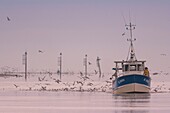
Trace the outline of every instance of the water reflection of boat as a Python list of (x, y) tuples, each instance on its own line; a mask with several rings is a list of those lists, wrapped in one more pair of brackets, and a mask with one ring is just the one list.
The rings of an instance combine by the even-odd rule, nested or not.
[(113, 81), (113, 92), (114, 94), (129, 93), (135, 93), (133, 92), (142, 93), (148, 93), (150, 91), (150, 87), (151, 79), (149, 75), (149, 73), (146, 75), (144, 75), (145, 63), (147, 61), (144, 61), (140, 60), (140, 61), (136, 59), (133, 43), (136, 39), (133, 39), (132, 36), (132, 32), (135, 28), (135, 25), (131, 24), (131, 21), (129, 25), (125, 25), (127, 30), (131, 31), (130, 32), (130, 39), (126, 40), (130, 42), (130, 47), (127, 59), (126, 61), (115, 61), (116, 67), (112, 69), (115, 70), (115, 74), (112, 76), (115, 76), (115, 79)]
[(131, 101), (136, 100), (133, 102), (137, 102), (140, 101), (140, 103), (144, 102), (144, 103), (146, 102), (150, 102), (151, 94), (149, 93), (122, 93), (124, 94), (114, 95), (113, 95), (115, 99), (121, 99), (122, 101), (122, 99), (126, 101), (128, 100)]
[(114, 100), (115, 98), (115, 107), (117, 108), (121, 108), (114, 112), (115, 113), (150, 113), (150, 109), (148, 109), (148, 105), (149, 107), (151, 103), (150, 101), (151, 97), (150, 93), (122, 93), (124, 94), (114, 95), (113, 96)]

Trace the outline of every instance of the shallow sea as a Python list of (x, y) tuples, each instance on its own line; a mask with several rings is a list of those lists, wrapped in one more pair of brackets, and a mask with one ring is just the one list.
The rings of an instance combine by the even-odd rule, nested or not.
[(11, 91), (0, 91), (0, 113), (170, 113), (170, 93), (160, 93), (140, 94), (136, 94), (116, 95), (112, 95), (111, 93), (101, 92), (65, 92), (61, 91), (57, 92), (49, 91), (15, 91), (9, 90)]

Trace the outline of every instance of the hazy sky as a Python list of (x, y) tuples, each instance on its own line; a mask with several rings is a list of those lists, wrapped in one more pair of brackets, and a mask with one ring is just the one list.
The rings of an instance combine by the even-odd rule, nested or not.
[[(78, 72), (84, 70), (83, 63), (83, 59), (86, 53), (88, 55), (88, 59), (92, 64), (88, 69), (92, 71), (97, 68), (96, 65), (96, 59), (98, 55), (101, 59), (101, 67), (103, 72), (112, 72), (111, 68), (115, 66), (114, 61), (117, 60), (125, 60), (127, 56), (129, 46), (129, 42), (126, 41), (129, 36), (129, 32), (125, 30), (125, 23), (129, 23), (130, 20), (137, 25), (133, 35), (138, 40), (134, 43), (137, 59), (140, 60), (147, 60), (147, 65), (151, 71), (156, 72), (163, 70), (170, 70), (170, 0), (0, 0), (0, 67), (8, 66), (14, 68), (18, 68), (23, 71), (24, 67), (22, 64), (22, 56), (26, 50), (28, 53), (28, 66), (29, 70), (40, 70), (45, 69), (53, 71), (57, 71), (58, 67), (58, 61), (59, 53), (63, 52), (63, 71), (74, 71)], [(38, 49), (44, 51), (44, 53), (38, 53)], [(6, 16), (10, 17), (11, 21), (7, 21)], [(126, 35), (122, 37), (122, 32), (126, 32)], [(124, 15), (125, 20), (124, 22), (123, 16)], [(167, 55), (160, 55), (165, 54)]]

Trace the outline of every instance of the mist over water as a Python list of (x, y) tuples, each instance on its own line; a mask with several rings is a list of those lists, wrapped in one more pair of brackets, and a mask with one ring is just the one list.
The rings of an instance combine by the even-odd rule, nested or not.
[(1, 112), (6, 113), (20, 113), (18, 112), (25, 113), (48, 113), (46, 112), (55, 113), (108, 113), (161, 113), (159, 112), (168, 113), (170, 110), (170, 94), (166, 93), (161, 93), (141, 94), (137, 94), (115, 95), (110, 94), (112, 93), (94, 92), (51, 92), (43, 91), (39, 92), (25, 91), (1, 91), (0, 96), (0, 108)]

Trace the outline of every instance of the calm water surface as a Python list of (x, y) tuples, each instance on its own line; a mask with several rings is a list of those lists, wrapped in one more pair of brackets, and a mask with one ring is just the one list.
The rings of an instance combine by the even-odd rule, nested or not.
[(170, 113), (170, 93), (162, 93), (140, 94), (136, 94), (116, 95), (112, 95), (111, 93), (93, 92), (56, 92), (38, 91), (40, 92), (32, 91), (0, 91), (0, 113)]

